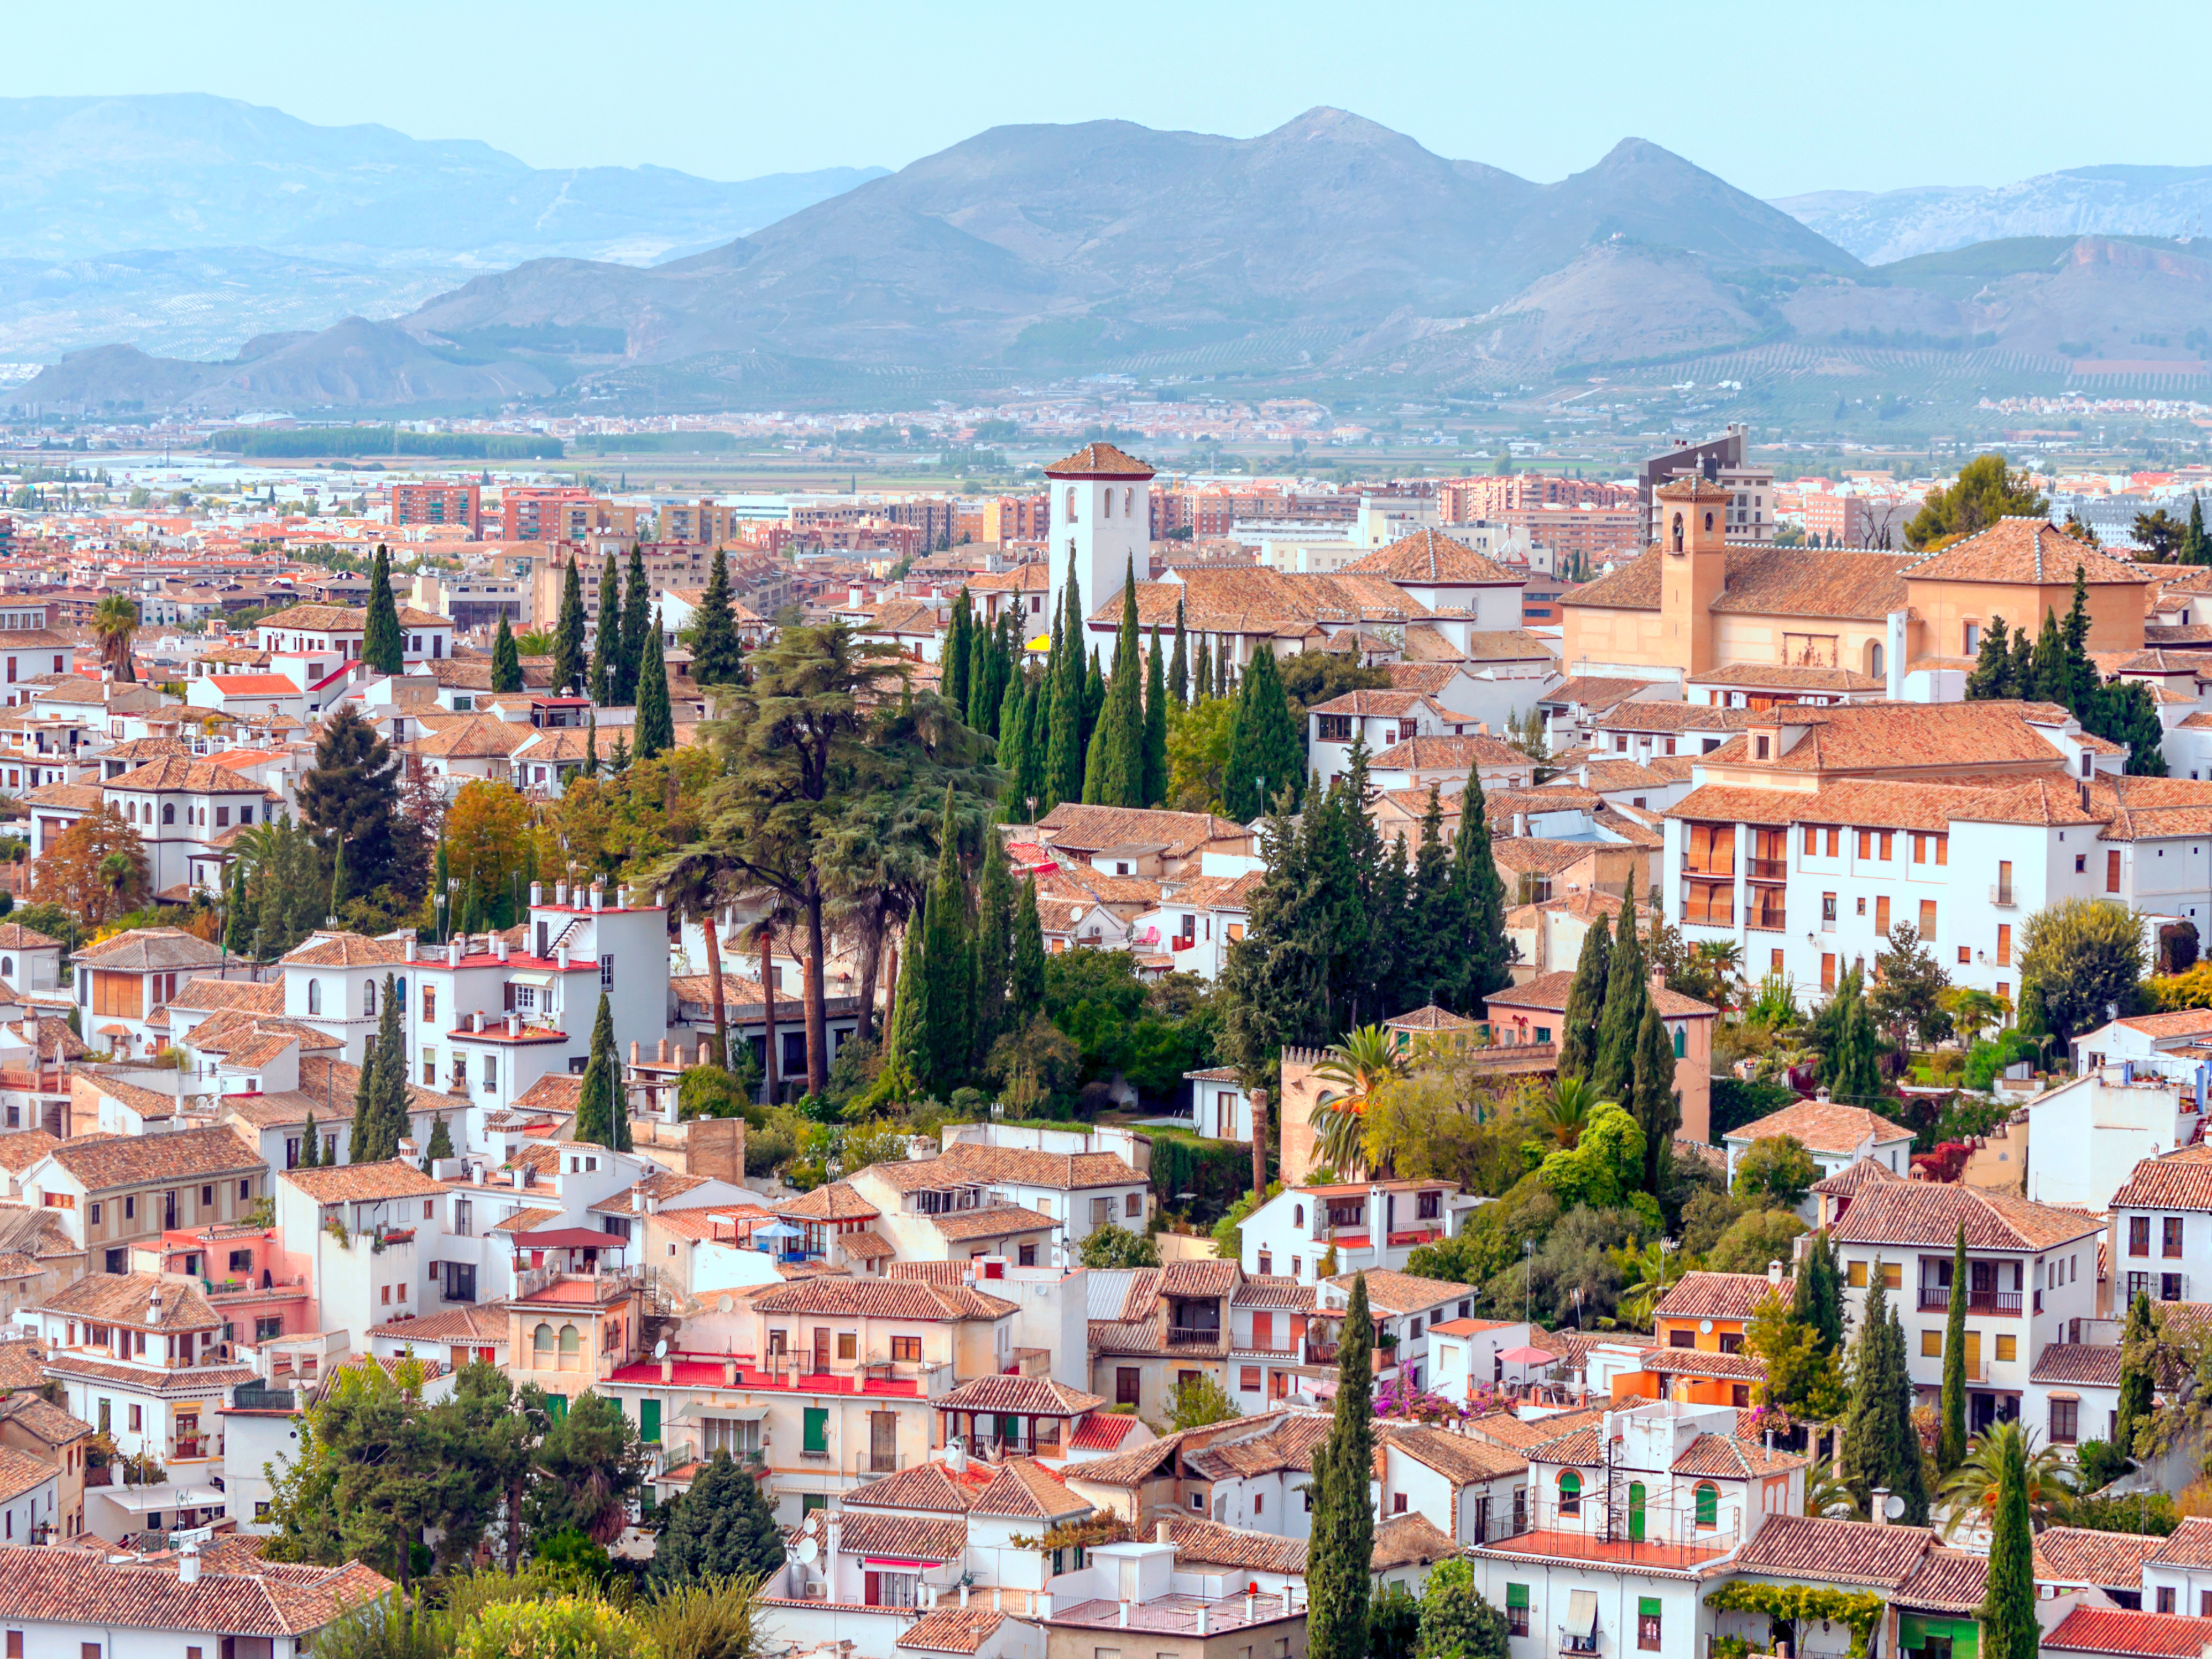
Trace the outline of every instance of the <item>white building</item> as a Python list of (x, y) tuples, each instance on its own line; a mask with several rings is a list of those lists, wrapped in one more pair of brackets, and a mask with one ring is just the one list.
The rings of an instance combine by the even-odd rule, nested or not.
[(2193, 1144), (2203, 1120), (2196, 1080), (2199, 1063), (2184, 1056), (2100, 1060), (2114, 1045), (2108, 1033), (2140, 1040), (2141, 1034), (2113, 1025), (2075, 1043), (2080, 1074), (2027, 1103), (2031, 1157), (2027, 1158), (2027, 1197), (2041, 1204), (2076, 1206), (2104, 1213), (2141, 1164)]
[(1839, 1174), (1863, 1158), (1870, 1158), (1902, 1177), (1909, 1170), (1914, 1132), (1867, 1109), (1824, 1099), (1802, 1101), (1724, 1133), (1727, 1179), (1733, 1188), (1737, 1164), (1759, 1139), (1786, 1136), (1796, 1139), (1811, 1156), (1822, 1179)]
[(1086, 616), (1121, 592), (1133, 568), (1138, 582), (1149, 580), (1152, 557), (1150, 489), (1154, 469), (1106, 442), (1093, 442), (1046, 469), (1049, 497), (1048, 564), (1050, 579), (1047, 618), (1064, 613), (1066, 586), (1072, 562)]
[(1285, 1277), (1310, 1285), (1317, 1282), (1322, 1259), (1334, 1250), (1340, 1274), (1382, 1270), (1402, 1273), (1413, 1249), (1455, 1234), (1484, 1200), (1468, 1194), (1449, 1181), (1394, 1181), (1288, 1188), (1260, 1206), (1241, 1224), (1242, 1265), (1247, 1274)]
[(357, 1562), (337, 1567), (288, 1565), (258, 1561), (235, 1566), (235, 1554), (204, 1571), (197, 1547), (187, 1547), (174, 1559), (118, 1560), (100, 1553), (30, 1548), (0, 1545), (0, 1623), (10, 1649), (43, 1659), (64, 1654), (83, 1659), (137, 1659), (170, 1654), (305, 1659), (318, 1632), (349, 1608), (386, 1594), (391, 1582)]
[(2154, 1303), (2212, 1301), (2212, 1146), (2197, 1144), (2137, 1164), (2130, 1177), (2111, 1195), (2109, 1253), (2113, 1316), (2122, 1317), (2138, 1295), (2146, 1295)]

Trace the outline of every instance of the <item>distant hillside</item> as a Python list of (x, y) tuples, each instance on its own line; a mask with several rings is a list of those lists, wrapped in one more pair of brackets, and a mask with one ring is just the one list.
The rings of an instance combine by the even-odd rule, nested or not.
[(2069, 169), (1996, 187), (1931, 186), (1881, 192), (1832, 191), (1778, 199), (1774, 204), (1869, 264), (1882, 264), (1979, 243), (2030, 237), (2071, 240), (2084, 234), (2203, 237), (2212, 217), (2212, 167), (2112, 165)]

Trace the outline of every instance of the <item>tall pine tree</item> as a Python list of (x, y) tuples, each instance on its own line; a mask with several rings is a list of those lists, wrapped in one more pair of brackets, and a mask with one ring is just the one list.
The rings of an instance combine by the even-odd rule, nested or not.
[(1369, 1659), (1374, 1646), (1370, 1629), (1374, 1516), (1370, 1491), (1374, 1449), (1371, 1358), (1374, 1334), (1364, 1273), (1354, 1278), (1339, 1339), (1339, 1378), (1330, 1430), (1314, 1455), (1310, 1484), (1313, 1499), (1307, 1572), (1309, 1659)]
[(742, 643), (736, 629), (726, 551), (718, 547), (714, 552), (708, 581), (696, 614), (694, 634), (692, 677), (699, 685), (733, 685), (744, 683), (744, 671)]
[(1016, 905), (1011, 867), (1002, 840), (994, 831), (985, 831), (977, 887), (975, 933), (974, 945), (975, 987), (971, 1000), (973, 1036), (970, 1043), (970, 1057), (979, 1064), (1006, 1026), (1006, 1000), (1013, 960)]
[(1212, 668), (1208, 638), (1201, 634), (1199, 639), (1189, 702), (1196, 703), (1209, 700), (1213, 696)]
[(1644, 953), (1636, 925), (1632, 899), (1621, 906), (1614, 949), (1608, 969), (1606, 1002), (1600, 1018), (1591, 1079), (1598, 1099), (1629, 1105), (1632, 1098), (1635, 1043), (1648, 996)]
[(1090, 747), (1083, 799), (1085, 804), (1139, 808), (1146, 804), (1143, 799), (1145, 719), (1140, 693), (1143, 677), (1132, 558), (1129, 580), (1124, 584), (1122, 612), (1114, 658), (1112, 678)]
[(404, 668), (404, 640), (398, 617), (387, 546), (380, 543), (374, 555), (361, 659), (377, 673), (397, 674)]
[(961, 866), (955, 791), (948, 784), (939, 832), (940, 855), (924, 916), (922, 958), (924, 972), (917, 985), (920, 1042), (927, 1069), (916, 1068), (917, 1081), (935, 1098), (945, 1099), (966, 1081), (972, 1028), (972, 1001), (975, 980), (967, 891)]
[(556, 627), (554, 660), (554, 688), (559, 694), (573, 696), (586, 675), (585, 637), (586, 617), (580, 578), (576, 557), (573, 553), (567, 563), (563, 584), (563, 595)]
[(649, 617), (639, 672), (636, 696), (636, 744), (634, 758), (644, 761), (673, 748), (675, 741), (672, 708), (659, 621), (657, 613)]
[(495, 696), (520, 693), (524, 688), (524, 678), (516, 644), (506, 617), (503, 612), (500, 617), (493, 644), (490, 676), (490, 690)]
[(1061, 613), (1055, 620), (1052, 655), (1048, 666), (1049, 723), (1044, 782), (1037, 810), (1042, 817), (1063, 801), (1082, 801), (1084, 780), (1083, 717), (1085, 655), (1083, 623), (1074, 556), (1072, 552)]
[(956, 598), (943, 647), (942, 691), (947, 702), (965, 718), (968, 707), (968, 694), (970, 683), (972, 617), (969, 594), (964, 584)]

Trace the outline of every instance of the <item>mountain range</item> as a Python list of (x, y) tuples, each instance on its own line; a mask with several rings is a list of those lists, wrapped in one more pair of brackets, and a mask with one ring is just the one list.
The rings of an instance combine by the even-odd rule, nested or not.
[[(354, 315), (325, 328), (270, 327), (193, 358), (115, 343), (71, 352), (14, 393), (14, 405), (46, 410), (480, 410), (524, 398), (607, 407), (883, 406), (1074, 374), (1247, 373), (1279, 381), (1480, 390), (1600, 368), (1663, 377), (1663, 365), (1713, 354), (1874, 346), (2062, 376), (2080, 359), (2190, 365), (2212, 335), (2212, 264), (2194, 242), (2145, 235), (2019, 235), (1872, 265), (1806, 222), (1642, 139), (1624, 139), (1589, 168), (1551, 185), (1431, 153), (1410, 138), (1340, 109), (1317, 108), (1254, 139), (1155, 130), (1121, 121), (993, 128), (894, 173), (864, 179), (757, 228), (653, 265), (558, 252), (434, 288), (403, 315)], [(295, 285), (340, 297), (353, 266), (300, 251)], [(347, 211), (318, 205), (302, 222), (337, 234)]]
[(2212, 168), (2113, 165), (2068, 169), (1996, 187), (1930, 186), (1880, 192), (1826, 191), (1775, 200), (1780, 208), (1869, 264), (1883, 264), (1989, 241), (2021, 238), (2121, 234), (2181, 239), (2202, 238), (2212, 212)]

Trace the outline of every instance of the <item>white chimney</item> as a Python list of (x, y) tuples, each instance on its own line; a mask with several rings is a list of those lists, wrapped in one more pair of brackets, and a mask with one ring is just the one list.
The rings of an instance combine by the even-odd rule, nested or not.
[(1156, 1523), (1156, 1542), (1164, 1544), (1172, 1542), (1170, 1522), (1166, 1517), (1160, 1517)]
[(198, 1547), (188, 1546), (179, 1552), (178, 1566), (179, 1584), (186, 1585), (197, 1584), (200, 1575), (200, 1563)]
[(556, 947), (556, 954), (557, 969), (565, 972), (568, 965), (568, 946), (564, 939)]
[(484, 1030), (483, 1011), (479, 1010), (471, 1013), (472, 1028), (473, 1032), (480, 1033)]
[(511, 1012), (507, 1014), (507, 1033), (511, 1038), (519, 1037), (522, 1030), (521, 1016), (519, 1012)]
[(1886, 1526), (1889, 1524), (1887, 1504), (1891, 1492), (1887, 1488), (1875, 1487), (1870, 1491), (1869, 1510), (1873, 1524)]
[(566, 907), (568, 902), (568, 883), (564, 880), (559, 880), (555, 884), (555, 904)]
[(447, 966), (458, 968), (461, 961), (463, 953), (463, 945), (461, 938), (458, 936), (449, 941), (447, 947)]
[(163, 1314), (163, 1305), (161, 1285), (158, 1281), (150, 1289), (149, 1304), (149, 1324), (158, 1328), (161, 1322)]
[(404, 961), (410, 964), (417, 962), (418, 940), (411, 935), (404, 942)]
[(1771, 1260), (1768, 1265), (1767, 1275), (1771, 1286), (1778, 1288), (1784, 1278), (1784, 1266), (1778, 1260)]
[(495, 956), (500, 962), (506, 963), (510, 959), (510, 943), (504, 934), (495, 933), (493, 936)]
[(544, 886), (542, 882), (532, 882), (530, 890), (530, 903), (534, 908), (541, 906), (544, 902)]

